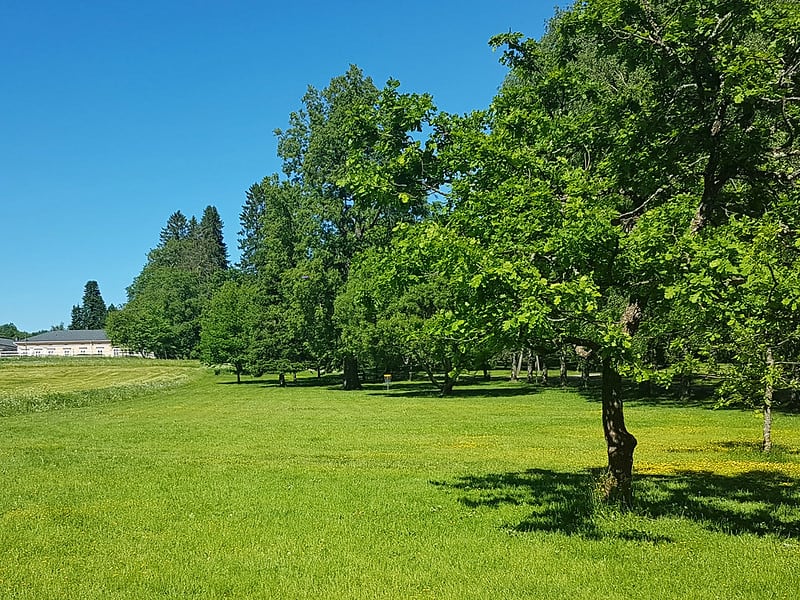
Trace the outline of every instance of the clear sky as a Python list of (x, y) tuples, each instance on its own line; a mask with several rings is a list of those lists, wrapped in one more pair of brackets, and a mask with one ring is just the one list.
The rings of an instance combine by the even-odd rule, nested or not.
[(124, 304), (126, 288), (141, 270), (169, 215), (177, 210), (199, 218), (207, 204), (216, 206), (225, 224), (225, 236), (232, 262), (238, 259), (239, 214), (249, 185), (280, 169), (273, 130), (284, 127), (309, 84), (321, 89), (355, 63), (381, 87), (390, 76), (401, 81), (401, 92), (431, 92), (439, 109), (459, 114), (488, 106), (506, 72), (486, 42), (492, 35), (512, 30), (539, 38), (558, 1), (523, 0), (290, 1), (200, 0), (0, 0), (0, 324), (12, 322), (23, 331), (37, 331), (70, 321), (71, 306), (81, 303), (85, 282), (96, 279), (106, 303)]

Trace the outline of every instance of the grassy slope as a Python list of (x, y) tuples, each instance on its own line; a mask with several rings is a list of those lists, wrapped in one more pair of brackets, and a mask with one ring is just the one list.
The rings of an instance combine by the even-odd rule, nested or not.
[(147, 361), (140, 359), (122, 358), (118, 359), (106, 358), (83, 357), (74, 359), (53, 358), (49, 359), (5, 359), (0, 361), (0, 417), (26, 412), (39, 412), (56, 408), (83, 406), (100, 402), (117, 400), (134, 395), (148, 389), (158, 389), (183, 383), (198, 369), (196, 363), (171, 361)]
[(553, 390), (524, 394), (525, 386), (472, 387), (463, 397), (443, 400), (428, 395), (424, 387), (396, 385), (388, 395), (378, 387), (358, 394), (313, 387), (279, 388), (255, 384), (236, 386), (204, 373), (181, 386), (140, 392), (141, 396), (85, 407), (0, 418), (0, 597), (19, 598), (335, 598), (795, 598), (800, 592), (800, 454), (800, 420), (780, 415), (776, 422), (776, 440), (785, 449), (767, 461), (748, 444), (758, 438), (759, 420), (750, 413), (634, 404), (628, 410), (629, 425), (639, 439), (637, 510), (625, 515), (592, 504), (590, 468), (605, 463), (598, 404), (571, 392)]

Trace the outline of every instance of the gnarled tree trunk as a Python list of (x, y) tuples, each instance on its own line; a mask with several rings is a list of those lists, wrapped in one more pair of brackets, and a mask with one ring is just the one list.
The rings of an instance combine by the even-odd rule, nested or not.
[[(608, 469), (604, 483), (604, 491), (606, 500), (619, 502), (630, 507), (632, 502), (632, 472), (634, 451), (637, 444), (636, 438), (626, 430), (624, 418), (622, 391), (622, 379), (613, 362), (611, 357), (604, 357), (602, 364), (602, 417), (608, 457)], [(627, 306), (620, 320), (621, 329), (629, 336), (633, 336), (637, 331), (643, 315), (642, 307), (634, 299)]]
[(626, 505), (630, 505), (632, 501), (632, 473), (634, 450), (637, 444), (636, 438), (628, 432), (625, 425), (622, 396), (622, 379), (612, 362), (610, 358), (604, 358), (602, 365), (602, 417), (605, 439), (607, 444), (608, 464), (608, 470), (604, 481), (603, 488), (605, 499), (611, 501), (618, 501)]

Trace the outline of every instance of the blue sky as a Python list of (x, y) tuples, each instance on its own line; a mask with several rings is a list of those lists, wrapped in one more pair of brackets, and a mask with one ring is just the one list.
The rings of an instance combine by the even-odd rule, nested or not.
[(242, 1), (1, 0), (0, 5), (0, 245), (0, 324), (12, 322), (26, 332), (69, 323), (71, 306), (80, 303), (86, 281), (97, 280), (106, 303), (123, 304), (126, 288), (140, 271), (168, 216), (177, 210), (200, 217), (207, 204), (216, 206), (225, 224), (225, 236), (232, 261), (238, 260), (238, 219), (248, 186), (280, 168), (273, 131), (286, 126), (289, 113), (297, 109), (308, 84), (320, 88), (355, 63), (380, 86), (391, 76), (401, 81), (401, 91), (431, 93), (439, 109), (459, 114), (488, 106), (506, 72), (486, 42), (491, 35), (512, 30), (539, 38), (556, 5), (565, 2), (446, 0), (320, 2), (299, 0), (287, 3)]

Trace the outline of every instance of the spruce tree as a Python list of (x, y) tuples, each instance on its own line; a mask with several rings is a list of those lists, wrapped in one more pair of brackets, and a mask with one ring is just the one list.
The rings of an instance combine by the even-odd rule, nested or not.
[(73, 305), (71, 313), (71, 321), (69, 326), (69, 330), (100, 329), (104, 327), (108, 311), (100, 292), (98, 283), (95, 281), (88, 281), (85, 286), (81, 305)]
[(73, 305), (71, 312), (71, 321), (68, 329), (72, 330), (76, 330), (85, 329), (84, 324), (84, 319), (83, 312), (81, 306), (77, 305)]
[(278, 181), (277, 174), (265, 179), (262, 184), (256, 183), (251, 186), (246, 193), (246, 200), (240, 215), (239, 247), (241, 256), (238, 266), (243, 272), (252, 274), (257, 272), (256, 255), (263, 239), (263, 219), (265, 212), (265, 199), (262, 185), (267, 183), (277, 185)]
[(202, 259), (206, 267), (210, 271), (217, 271), (226, 270), (228, 266), (227, 249), (223, 236), (223, 223), (217, 210), (214, 206), (209, 205), (205, 209), (201, 218), (198, 229), (198, 233), (200, 248), (202, 255)]
[(107, 308), (100, 292), (98, 282), (89, 280), (86, 284), (83, 297), (83, 308), (84, 329), (101, 329), (104, 327), (107, 315)]
[(165, 247), (170, 240), (182, 240), (188, 237), (189, 231), (189, 222), (179, 209), (169, 217), (165, 227), (161, 230), (159, 243), (159, 247)]

